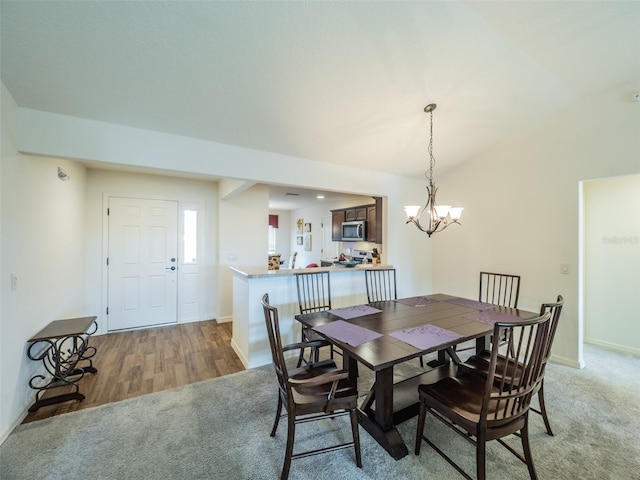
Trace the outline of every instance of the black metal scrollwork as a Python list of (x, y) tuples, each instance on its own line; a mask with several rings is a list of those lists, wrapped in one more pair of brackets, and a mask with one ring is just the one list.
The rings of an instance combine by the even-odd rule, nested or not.
[[(47, 373), (48, 377), (39, 373), (32, 376), (28, 383), (32, 389), (37, 390), (35, 403), (29, 408), (29, 412), (33, 412), (43, 406), (70, 400), (84, 400), (85, 396), (80, 393), (78, 383), (86, 373), (97, 373), (97, 369), (93, 366), (92, 359), (96, 353), (95, 347), (88, 345), (89, 337), (97, 331), (97, 324), (94, 318), (86, 333), (38, 339), (30, 343), (27, 350), (27, 355), (30, 360), (42, 362)], [(54, 395), (46, 395), (46, 392), (52, 392), (57, 391), (61, 393)]]

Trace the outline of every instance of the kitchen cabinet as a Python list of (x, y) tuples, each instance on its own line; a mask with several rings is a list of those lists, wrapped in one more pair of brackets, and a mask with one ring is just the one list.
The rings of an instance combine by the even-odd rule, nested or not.
[(360, 207), (350, 208), (345, 210), (345, 221), (349, 222), (350, 221), (363, 221), (367, 220), (367, 206), (358, 206)]
[(332, 241), (342, 241), (342, 224), (345, 220), (345, 210), (332, 210)]
[[(366, 208), (367, 214), (367, 221), (366, 238), (367, 242), (376, 243), (381, 243), (381, 231), (378, 235), (378, 227), (381, 227), (381, 223), (378, 219), (377, 214), (380, 209), (377, 208), (377, 205), (373, 205)], [(380, 239), (380, 241), (377, 240)]]

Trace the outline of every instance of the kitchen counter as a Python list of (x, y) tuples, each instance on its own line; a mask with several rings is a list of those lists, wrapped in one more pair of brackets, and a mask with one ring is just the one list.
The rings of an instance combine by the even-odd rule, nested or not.
[(393, 267), (389, 265), (381, 265), (366, 264), (349, 268), (342, 266), (269, 270), (265, 267), (229, 267), (233, 275), (233, 334), (231, 345), (246, 368), (253, 368), (272, 362), (261, 299), (264, 294), (268, 292), (271, 305), (278, 308), (280, 327), (283, 343), (287, 344), (300, 341), (301, 335), (301, 324), (293, 318), (299, 311), (295, 273), (330, 271), (330, 277), (332, 309), (367, 303), (366, 285), (363, 270), (370, 268), (379, 269)]
[(354, 271), (368, 269), (380, 269), (393, 268), (393, 266), (388, 264), (361, 264), (354, 267), (337, 266), (325, 267), (304, 268), (269, 270), (267, 268), (257, 267), (228, 267), (233, 271), (234, 275), (240, 275), (247, 278), (270, 277), (290, 276), (296, 273), (327, 271), (338, 273), (344, 271)]

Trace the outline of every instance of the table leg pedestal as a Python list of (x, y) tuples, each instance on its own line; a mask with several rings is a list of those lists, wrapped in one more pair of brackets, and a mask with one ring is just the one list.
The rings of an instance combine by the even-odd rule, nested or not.
[[(365, 399), (358, 412), (361, 426), (371, 434), (374, 438), (394, 459), (398, 460), (408, 454), (408, 450), (400, 434), (394, 425), (393, 370), (393, 366), (376, 372), (376, 379), (371, 391)], [(376, 406), (373, 410), (372, 405), (375, 399)]]
[(364, 412), (362, 410), (358, 410), (359, 420), (360, 425), (392, 456), (396, 461), (404, 457), (408, 454), (408, 449), (397, 429), (393, 427), (385, 431), (381, 429), (379, 425)]

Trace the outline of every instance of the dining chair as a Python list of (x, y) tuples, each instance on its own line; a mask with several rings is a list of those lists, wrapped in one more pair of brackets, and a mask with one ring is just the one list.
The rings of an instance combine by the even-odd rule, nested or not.
[[(331, 309), (331, 301), (330, 280), (329, 271), (323, 271), (319, 272), (307, 272), (295, 273), (298, 301), (300, 314), (320, 312)], [(303, 326), (301, 340), (303, 342), (322, 340), (322, 337), (306, 326)], [(298, 366), (302, 363), (317, 362), (319, 357), (319, 348), (312, 351), (309, 359), (304, 358), (301, 354)], [(333, 358), (334, 349), (331, 345), (331, 357)]]
[(393, 268), (385, 268), (383, 269), (364, 269), (368, 303), (380, 301), (397, 300), (396, 270)]
[(291, 253), (288, 264), (288, 268), (290, 269), (294, 269), (295, 267), (296, 260), (297, 256), (297, 252), (292, 252), (294, 253)]
[[(532, 480), (537, 478), (530, 447), (528, 432), (528, 414), (532, 397), (538, 389), (544, 376), (544, 358), (547, 352), (551, 313), (547, 312), (535, 318), (518, 322), (497, 322), (494, 326), (491, 355), (489, 359), (489, 368), (485, 377), (459, 367), (453, 376), (446, 377), (432, 384), (419, 385), (418, 392), (420, 405), (415, 448), (415, 454), (419, 455), (423, 440), (468, 480), (473, 478), (425, 435), (424, 430), (426, 417), (428, 413), (476, 446), (476, 474), (478, 480), (486, 480), (486, 443), (495, 440), (504, 446), (521, 461), (526, 464)], [(502, 438), (515, 433), (521, 438), (522, 453), (505, 443)], [(508, 344), (503, 362), (498, 362), (500, 332), (505, 332)], [(516, 364), (521, 366), (517, 369), (511, 368)]]
[(518, 304), (520, 285), (520, 275), (507, 274), (487, 272), (481, 271), (479, 285), (479, 301), (496, 305), (508, 307), (517, 308)]
[[(551, 316), (550, 331), (543, 361), (545, 368), (549, 359), (553, 342), (559, 321), (564, 301), (562, 295), (557, 295), (557, 302), (549, 303), (543, 303), (541, 306), (540, 315), (549, 312)], [(489, 351), (485, 350), (479, 354), (469, 357), (466, 361), (461, 363), (460, 367), (480, 374), (486, 376), (489, 369), (491, 354)], [(551, 428), (546, 409), (544, 397), (544, 378), (540, 383), (538, 394), (539, 410), (532, 406), (530, 410), (542, 416), (546, 429), (548, 435), (553, 436), (553, 432)], [(499, 353), (496, 360), (499, 366), (507, 361), (507, 357)], [(522, 370), (522, 366), (518, 363), (515, 368)], [(496, 376), (496, 382), (498, 383), (502, 380)]]
[[(518, 275), (487, 272), (481, 271), (479, 282), (479, 301), (505, 307), (517, 308), (519, 298), (520, 282), (520, 276)], [(476, 349), (475, 342), (467, 342), (456, 346), (453, 350), (458, 353)]]
[[(305, 342), (283, 346), (280, 333), (278, 310), (269, 304), (269, 294), (263, 294), (262, 303), (272, 356), (272, 362), (276, 373), (279, 390), (277, 412), (270, 436), (274, 438), (284, 407), (287, 418), (287, 439), (283, 466), (280, 479), (284, 480), (288, 478), (292, 460), (322, 453), (353, 447), (357, 466), (362, 468), (357, 412), (357, 389), (348, 379), (348, 372), (337, 369), (332, 360), (326, 360), (317, 366), (311, 365), (289, 371), (285, 358), (284, 353), (310, 347)], [(352, 437), (351, 441), (315, 449), (294, 453), (295, 430), (298, 424), (329, 418), (334, 418), (347, 415), (350, 419)], [(335, 430), (332, 423), (329, 430)]]

